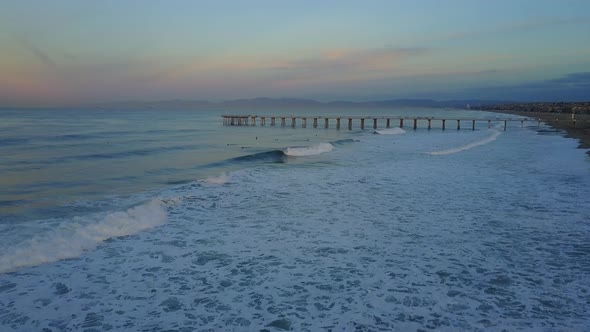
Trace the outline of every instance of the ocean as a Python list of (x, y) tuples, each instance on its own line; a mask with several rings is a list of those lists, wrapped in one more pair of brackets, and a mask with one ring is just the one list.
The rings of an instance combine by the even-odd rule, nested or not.
[(0, 110), (0, 331), (351, 331), (486, 330), (575, 331), (590, 330), (590, 159), (574, 140), (543, 124), (513, 122), (504, 132), (502, 123), (481, 121), (473, 131), (470, 123), (457, 130), (450, 124), (444, 132), (435, 120), (430, 131), (422, 120), (417, 131), (410, 127), (385, 129), (383, 120), (375, 132), (370, 121), (362, 131), (355, 122), (353, 130), (329, 128), (299, 128), (272, 126), (222, 126), (221, 114), (238, 113), (246, 114), (367, 115), (462, 117), (497, 120), (505, 115), (477, 111), (403, 108), (395, 109), (179, 110)]

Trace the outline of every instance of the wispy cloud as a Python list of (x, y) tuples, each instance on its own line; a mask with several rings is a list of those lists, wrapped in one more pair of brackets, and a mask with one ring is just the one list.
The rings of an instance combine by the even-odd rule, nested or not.
[(280, 70), (287, 70), (291, 71), (296, 70), (305, 71), (340, 69), (378, 69), (389, 68), (398, 64), (400, 60), (412, 56), (421, 55), (432, 50), (425, 48), (398, 48), (388, 47), (386, 48), (343, 51), (339, 50), (325, 51), (319, 56), (289, 61), (273, 66), (267, 69)]
[(512, 32), (524, 30), (532, 30), (542, 28), (550, 27), (571, 25), (575, 25), (579, 24), (586, 25), (590, 24), (587, 17), (571, 17), (567, 18), (551, 18), (531, 20), (527, 20), (518, 22), (514, 22), (504, 25), (498, 27), (491, 32), (498, 32), (502, 33), (506, 32)]
[(417, 42), (422, 43), (427, 43), (435, 41), (454, 41), (472, 39), (494, 35), (501, 34), (515, 33), (523, 31), (533, 30), (551, 27), (574, 25), (590, 25), (590, 20), (586, 17), (570, 17), (568, 18), (551, 18), (519, 21), (511, 22), (486, 29), (478, 29), (476, 28), (469, 31), (461, 31), (437, 35), (428, 38)]
[(346, 80), (354, 80), (385, 77), (400, 69), (406, 60), (428, 54), (435, 50), (427, 48), (400, 48), (386, 47), (367, 49), (327, 49), (308, 52), (306, 56), (280, 55), (260, 55), (256, 57), (224, 56), (213, 59), (205, 58), (195, 58), (174, 66), (159, 75), (158, 79), (171, 84), (175, 82), (193, 82), (202, 81), (215, 82), (221, 79), (229, 83), (242, 80), (247, 78), (252, 81), (263, 82), (280, 85), (307, 82), (332, 82)]
[(560, 78), (551, 79), (527, 82), (521, 84), (509, 86), (490, 87), (488, 88), (503, 89), (535, 90), (549, 90), (572, 89), (588, 89), (587, 94), (590, 100), (590, 72), (580, 72), (578, 73), (572, 73)]
[(326, 50), (319, 52), (314, 56), (270, 62), (260, 67), (257, 71), (278, 85), (289, 86), (308, 84), (353, 81), (359, 81), (371, 79), (376, 79), (398, 75), (408, 69), (407, 62), (416, 58), (434, 53), (434, 49), (424, 48), (398, 48), (388, 47), (384, 48), (348, 50)]
[[(590, 72), (580, 72), (578, 73), (573, 73), (561, 78), (554, 79), (545, 81), (546, 84), (557, 86), (579, 86), (583, 87), (590, 86)], [(590, 90), (588, 90), (588, 91), (590, 95)]]
[(482, 95), (492, 98), (504, 98), (518, 100), (557, 101), (561, 100), (584, 101), (590, 100), (590, 72), (579, 72), (577, 73), (572, 73), (562, 77), (550, 79), (526, 82), (520, 84), (508, 85), (486, 86), (468, 89), (467, 93)]
[(20, 39), (21, 44), (24, 48), (26, 50), (32, 55), (42, 64), (48, 68), (53, 69), (57, 68), (55, 61), (44, 51), (39, 47), (31, 42), (25, 39)]

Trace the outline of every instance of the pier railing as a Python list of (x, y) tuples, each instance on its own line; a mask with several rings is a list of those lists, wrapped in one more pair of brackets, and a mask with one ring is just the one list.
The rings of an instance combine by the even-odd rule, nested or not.
[(411, 122), (412, 129), (417, 129), (419, 122), (427, 121), (427, 129), (433, 128), (433, 122), (439, 122), (443, 131), (451, 123), (456, 122), (456, 129), (461, 129), (461, 123), (471, 124), (471, 129), (475, 130), (476, 126), (476, 122), (486, 122), (488, 127), (491, 128), (492, 123), (501, 123), (506, 131), (508, 122), (520, 122), (522, 128), (525, 122), (529, 122), (536, 121), (540, 126), (540, 120), (535, 118), (507, 118), (485, 119), (463, 118), (410, 117), (370, 116), (275, 116), (245, 115), (223, 115), (223, 124), (229, 126), (256, 126), (257, 122), (262, 126), (267, 125), (267, 119), (270, 120), (270, 126), (279, 125), (283, 127), (287, 126), (287, 121), (290, 121), (290, 127), (296, 128), (300, 122), (300, 127), (306, 128), (308, 118), (312, 123), (312, 127), (317, 128), (319, 123), (323, 122), (323, 128), (330, 128), (330, 120), (335, 121), (335, 128), (340, 129), (343, 121), (346, 123), (348, 130), (352, 130), (353, 126), (353, 121), (360, 122), (360, 129), (365, 129), (365, 121), (372, 122), (372, 129), (378, 129), (378, 121), (385, 122), (384, 128), (391, 128), (392, 124), (399, 123), (400, 128), (404, 128), (404, 121)]

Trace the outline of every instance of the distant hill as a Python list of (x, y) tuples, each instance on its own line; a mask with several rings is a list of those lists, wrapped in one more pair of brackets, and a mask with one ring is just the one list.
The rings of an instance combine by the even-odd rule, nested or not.
[(286, 98), (254, 98), (252, 99), (242, 99), (232, 100), (216, 103), (216, 106), (226, 106), (249, 107), (318, 107), (325, 106), (325, 104), (314, 100), (308, 99)]

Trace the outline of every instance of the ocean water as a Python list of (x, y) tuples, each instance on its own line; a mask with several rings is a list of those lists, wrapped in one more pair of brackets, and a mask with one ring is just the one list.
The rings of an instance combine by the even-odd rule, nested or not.
[[(432, 129), (406, 127), (375, 130), (339, 129), (308, 128), (223, 126), (220, 115), (232, 110), (184, 111), (150, 110), (139, 111), (1, 110), (0, 115), (0, 331), (260, 331), (499, 330), (566, 331), (590, 329), (590, 161), (577, 142), (548, 127), (537, 123), (511, 124), (505, 132), (499, 122), (489, 129), (484, 120), (472, 131), (469, 123), (455, 131), (453, 120), (443, 132), (434, 121)], [(418, 109), (360, 110), (292, 110), (272, 113), (318, 115), (407, 115), (495, 119), (503, 115), (472, 111)], [(271, 113), (250, 109), (242, 114)]]

